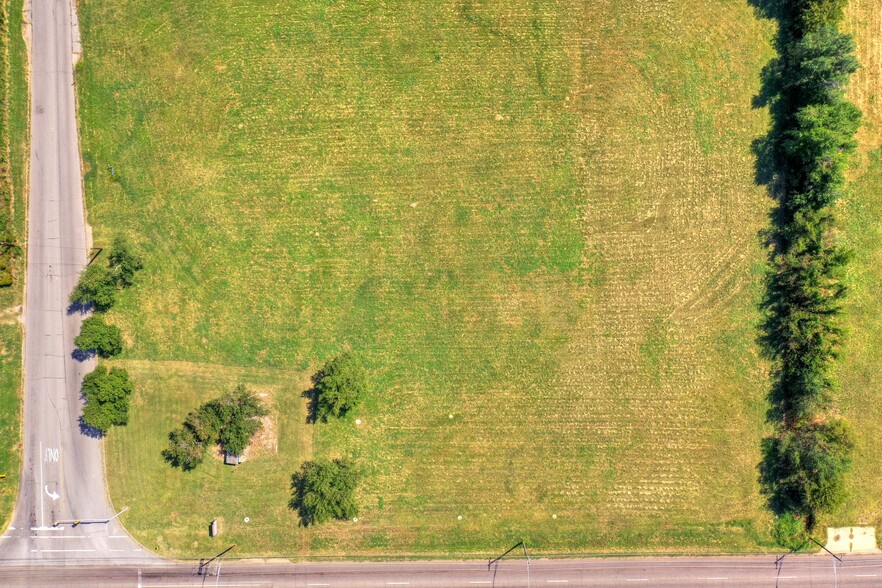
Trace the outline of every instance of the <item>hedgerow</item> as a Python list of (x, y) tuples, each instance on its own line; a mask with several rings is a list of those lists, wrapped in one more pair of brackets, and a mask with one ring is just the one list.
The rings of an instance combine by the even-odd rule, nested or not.
[(856, 146), (855, 135), (860, 123), (861, 111), (844, 97), (846, 82), (858, 67), (852, 39), (835, 28), (842, 16), (845, 0), (791, 0), (785, 4), (787, 19), (782, 28), (782, 55), (778, 62), (777, 161), (780, 200), (767, 296), (766, 342), (774, 360), (774, 383), (771, 397), (776, 433), (764, 440), (760, 478), (771, 508), (781, 516), (775, 536), (789, 547), (801, 533), (794, 524), (810, 532), (819, 516), (838, 507), (845, 498), (845, 477), (851, 465), (854, 436), (849, 424), (835, 414), (835, 364), (844, 335), (840, 315), (846, 290), (842, 274), (851, 254), (836, 243), (833, 206), (844, 190), (846, 161)]

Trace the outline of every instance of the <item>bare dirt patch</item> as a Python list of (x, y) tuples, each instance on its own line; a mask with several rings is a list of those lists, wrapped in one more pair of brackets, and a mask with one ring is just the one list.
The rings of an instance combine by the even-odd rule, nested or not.
[(277, 428), (274, 416), (268, 415), (260, 419), (261, 423), (261, 427), (255, 435), (246, 450), (246, 455), (250, 458), (255, 458), (264, 455), (276, 455), (278, 452), (278, 439)]

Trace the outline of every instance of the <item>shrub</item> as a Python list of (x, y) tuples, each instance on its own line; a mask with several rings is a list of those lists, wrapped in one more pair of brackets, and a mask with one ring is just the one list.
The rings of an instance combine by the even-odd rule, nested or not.
[(143, 262), (139, 254), (137, 254), (134, 248), (126, 237), (119, 235), (114, 238), (109, 255), (109, 267), (118, 286), (125, 288), (131, 286), (134, 282), (134, 277), (137, 271), (143, 269)]
[(116, 325), (106, 323), (103, 317), (94, 314), (83, 321), (80, 333), (75, 340), (75, 345), (82, 351), (95, 350), (98, 355), (105, 358), (117, 355), (123, 350), (123, 343), (121, 331)]
[(325, 366), (314, 378), (317, 405), (316, 410), (317, 416), (325, 421), (331, 417), (339, 418), (344, 416), (357, 406), (363, 399), (367, 392), (367, 377), (364, 369), (356, 357), (345, 352), (328, 362)]
[(782, 547), (791, 551), (796, 551), (803, 547), (808, 541), (808, 534), (804, 520), (790, 513), (786, 513), (776, 518), (772, 531), (772, 535), (777, 544)]
[(127, 424), (130, 398), (133, 391), (133, 385), (126, 370), (119, 368), (112, 368), (109, 372), (105, 366), (99, 365), (90, 373), (85, 376), (82, 387), (82, 392), (85, 398), (85, 404), (83, 410), (83, 422), (87, 425), (105, 433), (113, 426), (122, 426)]
[[(12, 261), (14, 253), (8, 249), (0, 252), (0, 287), (10, 287), (13, 283), (13, 278), (11, 268)], [(0, 240), (4, 240), (1, 236)]]
[(116, 290), (116, 285), (114, 277), (108, 268), (99, 264), (90, 264), (81, 274), (79, 280), (70, 297), (70, 303), (79, 304), (85, 307), (92, 305), (96, 311), (103, 312), (109, 310), (115, 302)]
[(360, 476), (351, 462), (344, 459), (328, 460), (324, 458), (303, 463), (300, 470), (292, 476), (292, 486), (293, 496), (289, 506), (298, 512), (303, 526), (323, 523), (333, 519), (345, 520), (358, 516), (359, 508), (354, 496)]

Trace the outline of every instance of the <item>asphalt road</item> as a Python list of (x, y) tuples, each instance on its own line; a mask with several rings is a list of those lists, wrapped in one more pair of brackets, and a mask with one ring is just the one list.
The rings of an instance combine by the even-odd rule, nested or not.
[(72, 357), (73, 339), (78, 332), (83, 315), (68, 310), (68, 296), (88, 258), (82, 192), (72, 67), (72, 33), (70, 0), (32, 0), (31, 21), (31, 155), (28, 227), (24, 357), (24, 462), (21, 485), (12, 525), (0, 539), (0, 560), (80, 560), (124, 553), (137, 555), (142, 552), (115, 521), (109, 524), (53, 525), (58, 520), (106, 519), (114, 515), (107, 499), (100, 440), (82, 433), (79, 426), (81, 377), (94, 366), (94, 361), (79, 362)]
[(202, 586), (365, 588), (522, 588), (558, 586), (563, 587), (630, 587), (649, 586), (684, 587), (707, 586), (720, 587), (769, 588), (882, 586), (882, 557), (847, 557), (836, 571), (835, 579), (830, 557), (802, 556), (785, 558), (782, 565), (776, 566), (774, 557), (667, 558), (641, 559), (532, 560), (528, 576), (525, 560), (510, 560), (490, 568), (482, 562), (340, 563), (308, 564), (274, 563), (222, 563), (219, 577), (214, 564), (207, 575), (197, 575), (197, 565), (164, 563), (155, 565), (118, 564), (99, 567), (75, 566), (0, 566), (0, 583), (4, 586), (52, 586), (63, 582), (67, 586), (105, 586), (146, 588)]

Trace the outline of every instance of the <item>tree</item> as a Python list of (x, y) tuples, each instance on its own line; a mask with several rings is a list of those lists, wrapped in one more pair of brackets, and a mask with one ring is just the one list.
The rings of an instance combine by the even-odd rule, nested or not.
[(326, 421), (331, 417), (339, 418), (344, 416), (358, 405), (363, 399), (367, 392), (367, 377), (364, 369), (356, 357), (348, 353), (344, 353), (329, 361), (321, 371), (314, 377), (317, 407), (316, 413), (319, 418)]
[(292, 476), (292, 487), (293, 495), (289, 505), (293, 510), (297, 510), (304, 526), (323, 523), (333, 519), (342, 520), (350, 519), (358, 515), (359, 509), (354, 495), (360, 476), (355, 467), (350, 461), (343, 459), (319, 459), (302, 463), (301, 470)]
[(109, 372), (105, 366), (99, 365), (90, 373), (85, 376), (82, 387), (82, 392), (85, 398), (85, 404), (83, 410), (83, 421), (87, 425), (105, 433), (113, 426), (122, 426), (127, 424), (128, 420), (129, 402), (133, 389), (133, 384), (129, 379), (127, 371), (121, 368), (112, 368)]
[(213, 411), (220, 425), (217, 438), (218, 442), (225, 451), (234, 455), (241, 455), (253, 436), (259, 429), (261, 425), (258, 417), (264, 416), (268, 413), (256, 396), (240, 384), (235, 389), (216, 400), (206, 406), (206, 410)]
[(194, 469), (203, 461), (206, 448), (206, 444), (202, 442), (193, 435), (193, 431), (185, 426), (179, 429), (174, 430), (169, 433), (169, 445), (162, 453), (163, 458), (173, 466), (178, 467), (186, 471)]
[(207, 444), (212, 442), (217, 438), (222, 424), (216, 417), (215, 413), (205, 410), (204, 405), (200, 409), (190, 412), (184, 422), (184, 428), (188, 429), (191, 433), (192, 438), (197, 442), (203, 444)]
[(70, 302), (84, 306), (93, 305), (96, 311), (103, 312), (108, 310), (114, 305), (116, 293), (116, 284), (113, 276), (108, 268), (99, 264), (90, 264), (81, 274), (77, 284), (70, 296)]
[(855, 439), (846, 422), (831, 416), (835, 383), (832, 367), (837, 358), (844, 332), (839, 316), (845, 291), (844, 268), (851, 254), (836, 243), (832, 207), (844, 188), (847, 157), (856, 147), (855, 135), (862, 117), (859, 109), (843, 97), (848, 79), (858, 68), (852, 38), (836, 30), (848, 0), (786, 0), (779, 8), (779, 41), (785, 46), (780, 59), (765, 71), (771, 72), (764, 87), (776, 89), (779, 96), (762, 100), (773, 105), (776, 122), (769, 137), (783, 183), (773, 189), (782, 193), (768, 281), (764, 338), (775, 361), (770, 418), (781, 419), (776, 434), (763, 439), (763, 460), (760, 466), (762, 488), (778, 517), (773, 533), (779, 545), (795, 548), (804, 542), (820, 514), (834, 509), (845, 499), (845, 475), (849, 468)]
[(123, 349), (123, 343), (121, 331), (116, 325), (106, 323), (103, 317), (99, 315), (93, 315), (83, 321), (80, 333), (75, 339), (75, 345), (82, 351), (95, 350), (99, 356), (106, 358), (118, 355)]
[(819, 513), (830, 512), (845, 500), (845, 488), (844, 477), (851, 465), (851, 453), (854, 447), (854, 433), (843, 419), (830, 419), (825, 422), (802, 423), (784, 431), (780, 436), (764, 440), (764, 459), (761, 469), (761, 481), (775, 511), (806, 517), (809, 529)]
[(130, 242), (124, 235), (117, 235), (112, 244), (109, 255), (109, 266), (112, 273), (118, 286), (124, 288), (133, 285), (135, 273), (143, 268), (143, 261)]
[(844, 179), (844, 169), (847, 157), (857, 145), (854, 136), (860, 124), (861, 112), (853, 103), (843, 100), (838, 100), (831, 104), (809, 105), (797, 111), (794, 116), (796, 126), (785, 133), (783, 148), (796, 165), (791, 172), (791, 184), (796, 191), (825, 190), (841, 185)]
[(202, 405), (196, 410), (189, 413), (181, 428), (171, 432), (169, 436), (169, 446), (162, 452), (163, 458), (173, 466), (188, 470), (193, 469), (202, 462), (206, 449), (212, 444), (219, 444), (224, 451), (234, 455), (241, 455), (261, 425), (258, 418), (269, 413), (257, 397), (240, 384), (233, 390)]
[(855, 44), (851, 36), (840, 32), (835, 27), (825, 26), (815, 31), (810, 32), (792, 44), (787, 52), (788, 66), (782, 72), (786, 76), (785, 87), (792, 89), (799, 98), (799, 103), (793, 106), (797, 107), (813, 104), (832, 103), (843, 96), (849, 76), (859, 69), (859, 63), (854, 54)]
[(841, 20), (847, 0), (789, 0), (789, 5), (786, 9), (788, 14), (791, 14), (799, 33), (808, 33), (824, 27), (834, 26)]

